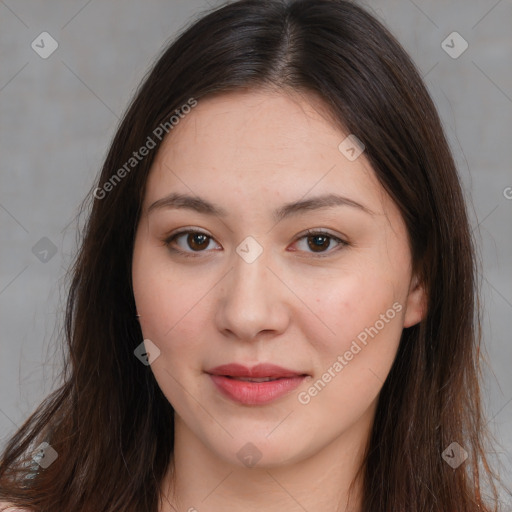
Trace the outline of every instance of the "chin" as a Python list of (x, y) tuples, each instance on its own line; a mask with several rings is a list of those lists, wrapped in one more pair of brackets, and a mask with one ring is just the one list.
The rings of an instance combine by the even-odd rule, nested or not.
[(312, 455), (318, 449), (309, 443), (305, 446), (298, 445), (297, 439), (284, 435), (284, 439), (276, 435), (275, 438), (267, 437), (267, 430), (256, 432), (253, 425), (247, 428), (247, 435), (243, 435), (245, 429), (239, 429), (235, 438), (227, 440), (220, 446), (218, 438), (209, 440), (207, 444), (216, 455), (230, 464), (243, 468), (250, 468), (269, 469), (295, 463)]

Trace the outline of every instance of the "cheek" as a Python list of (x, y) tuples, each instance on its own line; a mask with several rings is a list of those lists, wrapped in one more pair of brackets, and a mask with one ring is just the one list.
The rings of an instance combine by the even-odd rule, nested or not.
[[(183, 286), (182, 282), (183, 278), (179, 273), (169, 273), (168, 264), (162, 256), (162, 248), (149, 244), (143, 231), (135, 244), (132, 268), (133, 290), (141, 327), (144, 338), (151, 339), (163, 352), (168, 344), (167, 340), (174, 336), (176, 329), (183, 323), (179, 319), (185, 319), (194, 299), (193, 286)], [(180, 292), (176, 293), (177, 288)]]
[(393, 363), (399, 345), (402, 329), (404, 308), (402, 302), (395, 297), (394, 288), (385, 278), (379, 279), (377, 275), (356, 275), (344, 279), (328, 293), (317, 294), (316, 303), (322, 319), (335, 334), (323, 329), (324, 336), (314, 336), (313, 322), (308, 326), (316, 358), (315, 375), (309, 386), (298, 398), (301, 404), (306, 404), (312, 416), (324, 417), (326, 410), (331, 411), (334, 423), (342, 424), (351, 422), (362, 415), (378, 395)]
[(334, 351), (346, 350), (350, 345), (352, 340), (358, 337), (364, 338), (365, 329), (370, 328), (376, 324), (379, 330), (383, 330), (383, 321), (386, 327), (399, 326), (393, 330), (394, 334), (400, 333), (402, 314), (396, 309), (404, 309), (398, 307), (392, 308), (395, 302), (401, 303), (401, 295), (394, 292), (397, 288), (396, 284), (389, 280), (389, 273), (372, 271), (370, 266), (360, 271), (342, 272), (338, 278), (329, 280), (329, 285), (316, 287), (312, 294), (314, 298), (311, 309), (315, 312), (316, 316), (308, 315), (308, 331), (318, 334), (310, 338), (318, 344), (317, 348), (327, 353)]
[(187, 393), (183, 393), (183, 389), (194, 389), (196, 374), (200, 373), (201, 352), (200, 340), (204, 338), (204, 330), (208, 314), (206, 301), (200, 299), (205, 296), (204, 281), (194, 279), (185, 273), (169, 272), (168, 263), (162, 260), (157, 251), (145, 247), (134, 253), (133, 272), (133, 288), (143, 337), (152, 341), (160, 349), (160, 354), (151, 365), (151, 370), (162, 392), (177, 411), (185, 412), (194, 409), (194, 403), (189, 403)]
[(309, 403), (319, 415), (334, 404), (341, 412), (340, 422), (346, 415), (361, 414), (377, 396), (387, 376), (395, 358), (403, 328), (404, 300), (402, 292), (406, 266), (401, 270), (382, 262), (361, 262), (344, 269), (335, 280), (331, 279), (328, 286), (317, 286), (314, 290), (314, 309), (321, 321), (309, 314), (307, 324), (302, 324), (302, 330), (307, 331), (316, 359), (315, 376), (299, 401), (304, 404)]
[(179, 351), (181, 355), (194, 347), (194, 340), (200, 340), (199, 333), (205, 324), (204, 316), (208, 314), (205, 307), (208, 304), (200, 299), (206, 294), (199, 283), (187, 285), (182, 282), (182, 277), (178, 276), (170, 277), (154, 271), (141, 276), (138, 285), (134, 281), (134, 293), (139, 314), (141, 327), (144, 337), (150, 339), (156, 343), (162, 352)]

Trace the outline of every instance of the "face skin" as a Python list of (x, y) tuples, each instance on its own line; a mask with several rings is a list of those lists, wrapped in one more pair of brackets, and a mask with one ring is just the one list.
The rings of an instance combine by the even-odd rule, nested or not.
[[(161, 510), (200, 511), (265, 510), (358, 511), (359, 497), (356, 484), (354, 501), (346, 508), (347, 490), (358, 468), (373, 420), (378, 395), (394, 360), (403, 328), (419, 323), (424, 311), (424, 292), (414, 275), (405, 225), (396, 206), (378, 182), (364, 154), (351, 162), (337, 147), (347, 136), (326, 117), (321, 101), (311, 95), (253, 89), (202, 99), (165, 140), (150, 172), (133, 254), (133, 287), (143, 335), (158, 347), (161, 354), (150, 364), (156, 380), (175, 411), (175, 442), (176, 488), (161, 505)], [(265, 405), (237, 404), (219, 392), (205, 370), (235, 361), (249, 367), (265, 361), (309, 375), (295, 391)], [(272, 212), (290, 202), (313, 199), (326, 194), (338, 194), (367, 208), (342, 205), (298, 211), (276, 222)], [(183, 208), (148, 207), (172, 193), (201, 197), (226, 211), (225, 217)], [(248, 262), (235, 249), (250, 236), (264, 249), (254, 261)], [(182, 235), (166, 246), (170, 235), (187, 229), (200, 231), (211, 238)], [(262, 457), (249, 468), (237, 454), (241, 451)], [(333, 239), (304, 234), (307, 229), (327, 231)], [(307, 391), (322, 377), (325, 385), (316, 393)], [(170, 480), (166, 478), (161, 491), (167, 495)]]

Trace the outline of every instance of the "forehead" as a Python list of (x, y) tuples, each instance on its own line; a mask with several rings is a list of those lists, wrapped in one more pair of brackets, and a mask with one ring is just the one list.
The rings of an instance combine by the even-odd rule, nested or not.
[(351, 162), (338, 148), (349, 134), (330, 118), (327, 107), (317, 96), (303, 93), (261, 90), (244, 90), (205, 98), (198, 101), (198, 105), (174, 127), (162, 144), (153, 165), (148, 181), (146, 203), (172, 190), (187, 193), (210, 193), (215, 195), (245, 197), (251, 194), (266, 194), (270, 192), (283, 199), (294, 200), (309, 193), (339, 192), (356, 200), (369, 196), (374, 205), (382, 200), (382, 190), (364, 154)]
[[(335, 155), (343, 132), (335, 126), (333, 120), (327, 118), (327, 108), (318, 97), (309, 94), (294, 92), (259, 90), (244, 90), (205, 98), (200, 100), (191, 114), (181, 121), (164, 141), (163, 152), (169, 149), (190, 154), (192, 147), (199, 158), (207, 151), (209, 156), (214, 158), (219, 155), (225, 163), (227, 158), (236, 158), (243, 150), (243, 159), (248, 165), (251, 161), (260, 162), (267, 157), (278, 163), (290, 160), (296, 162), (299, 156), (318, 159)], [(318, 148), (323, 148), (320, 154)]]

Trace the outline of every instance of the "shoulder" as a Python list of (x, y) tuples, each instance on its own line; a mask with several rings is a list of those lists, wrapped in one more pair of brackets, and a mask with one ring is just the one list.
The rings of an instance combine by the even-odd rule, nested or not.
[(18, 508), (14, 505), (10, 503), (6, 502), (0, 501), (0, 512), (30, 512), (25, 509), (19, 508)]

